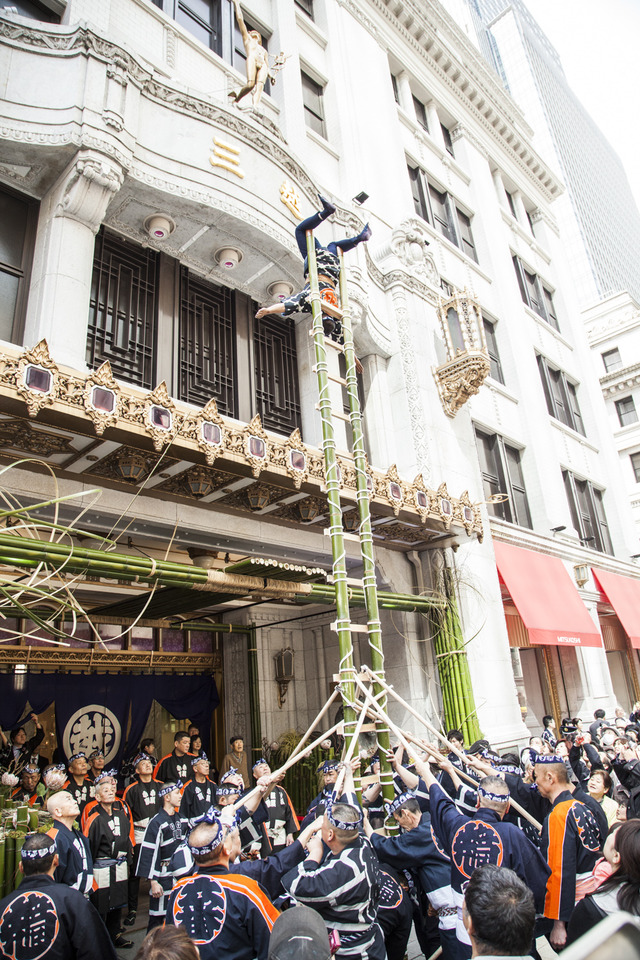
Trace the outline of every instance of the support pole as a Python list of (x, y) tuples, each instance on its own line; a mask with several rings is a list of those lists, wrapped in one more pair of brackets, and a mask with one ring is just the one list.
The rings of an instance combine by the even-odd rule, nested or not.
[[(352, 447), (356, 476), (356, 495), (359, 519), (359, 535), (363, 568), (363, 588), (365, 597), (370, 655), (374, 672), (384, 675), (384, 656), (382, 644), (382, 633), (378, 599), (375, 562), (371, 522), (369, 492), (367, 484), (367, 463), (357, 381), (356, 361), (349, 304), (347, 279), (342, 250), (339, 249), (340, 269), (340, 303), (342, 311), (342, 325), (346, 371), (346, 379), (352, 434)], [(394, 794), (392, 771), (386, 755), (390, 745), (388, 725), (383, 721), (376, 724), (377, 739), (380, 751), (380, 773), (383, 797), (386, 802), (392, 801)], [(374, 679), (374, 693), (379, 694), (385, 691)], [(382, 712), (386, 715), (386, 694), (381, 701)]]
[(314, 239), (312, 231), (307, 231), (306, 237), (307, 243), (310, 295), (313, 321), (312, 325), (319, 393), (319, 406), (322, 428), (324, 460), (330, 525), (329, 530), (332, 548), (333, 572), (336, 606), (337, 631), (340, 661), (339, 665), (340, 683), (345, 695), (344, 704), (345, 737), (349, 727), (353, 728), (355, 718), (352, 708), (346, 704), (354, 701), (354, 673), (353, 650), (351, 634), (346, 559), (340, 500), (340, 485), (333, 424), (328, 372)]
[(247, 650), (249, 693), (250, 719), (252, 752), (254, 763), (262, 754), (262, 740), (258, 669), (257, 646), (257, 630), (253, 624), (250, 631), (247, 635)]

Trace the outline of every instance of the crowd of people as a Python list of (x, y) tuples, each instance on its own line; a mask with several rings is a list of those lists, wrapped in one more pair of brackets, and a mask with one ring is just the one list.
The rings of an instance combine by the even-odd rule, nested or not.
[[(324, 761), (319, 770), (321, 786), (300, 824), (287, 793), (262, 757), (249, 770), (242, 737), (233, 737), (216, 779), (194, 728), (176, 732), (173, 752), (158, 760), (148, 739), (127, 767), (123, 790), (121, 773), (106, 769), (101, 751), (69, 757), (67, 765), (50, 765), (43, 773), (45, 792), (38, 791), (40, 771), (29, 754), (26, 736), (12, 736), (6, 757), (21, 777), (15, 796), (32, 805), (45, 805), (54, 823), (47, 833), (28, 833), (21, 851), (22, 884), (0, 902), (0, 957), (109, 960), (134, 947), (127, 930), (136, 923), (142, 878), (149, 882), (147, 935), (136, 956), (142, 960), (220, 960), (284, 960), (302, 952), (307, 960), (404, 959), (412, 928), (426, 959), (440, 950), (443, 960), (463, 960), (478, 956), (536, 957), (536, 939), (544, 935), (558, 952), (617, 909), (640, 915), (640, 820), (636, 806), (640, 792), (640, 703), (631, 715), (608, 720), (600, 709), (586, 731), (580, 718), (564, 722), (558, 734), (550, 717), (521, 753), (498, 754), (485, 739), (465, 747), (461, 731), (449, 730), (450, 754), (444, 755), (428, 742), (408, 756), (400, 745), (389, 754), (395, 798), (383, 801), (379, 757), (370, 759), (365, 784), (357, 793), (354, 778), (364, 772), (363, 762)], [(397, 830), (383, 830), (392, 819)]]

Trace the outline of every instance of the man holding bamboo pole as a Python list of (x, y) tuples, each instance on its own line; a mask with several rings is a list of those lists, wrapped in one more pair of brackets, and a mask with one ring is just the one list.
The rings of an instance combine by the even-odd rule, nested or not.
[(314, 907), (323, 918), (337, 949), (335, 953), (337, 960), (359, 960), (365, 956), (372, 960), (384, 960), (385, 952), (383, 936), (376, 920), (381, 881), (378, 859), (370, 843), (360, 832), (363, 820), (362, 810), (352, 802), (356, 798), (351, 763), (345, 763), (344, 791), (350, 802), (335, 802), (325, 808), (320, 837), (309, 841), (307, 859), (283, 877), (282, 884), (297, 902)]
[[(450, 870), (453, 899), (457, 909), (456, 935), (459, 942), (458, 960), (471, 957), (471, 943), (463, 921), (463, 887), (477, 868), (488, 863), (512, 869), (533, 892), (538, 913), (543, 912), (547, 881), (551, 871), (540, 851), (530, 842), (519, 828), (504, 819), (509, 809), (510, 794), (507, 784), (499, 776), (485, 776), (477, 787), (477, 808), (475, 816), (471, 817), (459, 812), (454, 802), (433, 774), (427, 761), (414, 760), (416, 772), (428, 787), (432, 828), (442, 847), (450, 857)], [(438, 765), (449, 774), (454, 774), (452, 763), (447, 758)]]

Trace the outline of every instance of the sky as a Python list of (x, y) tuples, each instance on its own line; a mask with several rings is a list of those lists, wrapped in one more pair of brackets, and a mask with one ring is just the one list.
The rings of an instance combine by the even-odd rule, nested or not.
[(559, 53), (569, 84), (621, 158), (637, 203), (640, 209), (640, 125), (638, 118), (640, 103), (640, 57), (638, 53), (638, 41), (640, 37), (640, 0), (524, 0), (530, 11)]

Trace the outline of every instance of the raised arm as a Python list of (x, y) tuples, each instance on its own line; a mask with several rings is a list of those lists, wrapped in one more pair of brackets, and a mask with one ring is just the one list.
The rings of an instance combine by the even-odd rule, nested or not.
[(250, 40), (247, 28), (243, 18), (243, 15), (240, 6), (239, 0), (234, 0), (235, 9), (237, 22), (246, 48)]

